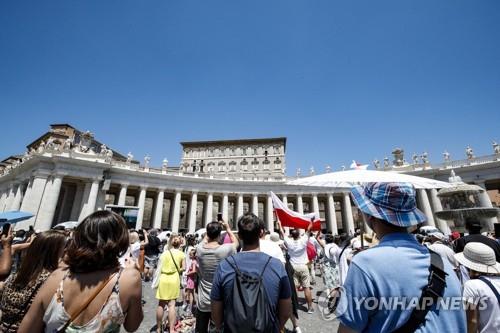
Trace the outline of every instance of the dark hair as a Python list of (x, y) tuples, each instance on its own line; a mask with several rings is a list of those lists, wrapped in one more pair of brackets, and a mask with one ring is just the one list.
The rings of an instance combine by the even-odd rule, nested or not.
[(334, 242), (334, 236), (332, 234), (328, 233), (326, 233), (324, 238), (326, 243), (329, 244)]
[(214, 221), (207, 224), (206, 229), (206, 233), (209, 239), (213, 240), (217, 239), (220, 235), (222, 230), (222, 226), (221, 223), (217, 222)]
[(84, 219), (74, 231), (73, 236), (68, 246), (65, 261), (68, 265), (71, 272), (91, 272), (113, 267), (118, 267), (119, 264), (118, 257), (124, 254), (128, 248), (129, 244), (129, 233), (124, 219), (119, 215), (110, 211), (105, 210), (95, 212)]
[(292, 229), (291, 231), (290, 229), (290, 235), (293, 237), (291, 238), (298, 239), (300, 236), (300, 231), (297, 229)]
[(54, 230), (50, 230), (41, 233), (35, 238), (28, 248), (19, 268), (13, 283), (15, 285), (22, 288), (32, 281), (34, 281), (44, 269), (51, 272), (57, 269), (58, 265), (63, 253), (66, 242), (66, 235), (62, 232)]
[(465, 220), (465, 226), (467, 230), (468, 230), (470, 234), (479, 234), (481, 230), (481, 223), (474, 218), (468, 217)]
[(254, 245), (259, 243), (260, 233), (262, 229), (261, 228), (262, 220), (255, 215), (251, 213), (246, 213), (238, 219), (238, 237), (243, 241), (244, 245)]

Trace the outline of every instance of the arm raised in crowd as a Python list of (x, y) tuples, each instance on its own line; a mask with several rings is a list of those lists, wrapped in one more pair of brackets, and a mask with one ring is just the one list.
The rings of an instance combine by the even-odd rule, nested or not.
[(0, 259), (0, 280), (5, 279), (9, 274), (11, 269), (12, 263), (12, 252), (11, 254), (12, 248), (11, 243), (13, 238), (12, 227), (8, 234), (1, 236), (1, 242), (3, 250)]
[(222, 224), (230, 238), (234, 248), (237, 249), (239, 245), (239, 241), (237, 237), (235, 236), (230, 227), (228, 223), (224, 222)]

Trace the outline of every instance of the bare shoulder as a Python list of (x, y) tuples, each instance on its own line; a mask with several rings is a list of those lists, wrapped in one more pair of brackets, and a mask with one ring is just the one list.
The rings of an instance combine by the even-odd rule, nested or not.
[(137, 286), (141, 284), (141, 277), (140, 272), (136, 269), (131, 267), (129, 268), (124, 268), (120, 279), (120, 285), (124, 287), (119, 289), (124, 290), (129, 290), (129, 288), (137, 288)]

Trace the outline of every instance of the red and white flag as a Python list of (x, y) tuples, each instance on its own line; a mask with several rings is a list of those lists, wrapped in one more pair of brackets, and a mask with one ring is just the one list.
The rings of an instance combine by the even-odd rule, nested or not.
[(275, 212), (277, 217), (281, 223), (282, 226), (287, 227), (303, 229), (307, 229), (311, 221), (313, 221), (313, 225), (312, 230), (316, 231), (321, 230), (321, 223), (320, 216), (316, 213), (301, 214), (297, 212), (291, 210), (272, 192), (270, 192)]

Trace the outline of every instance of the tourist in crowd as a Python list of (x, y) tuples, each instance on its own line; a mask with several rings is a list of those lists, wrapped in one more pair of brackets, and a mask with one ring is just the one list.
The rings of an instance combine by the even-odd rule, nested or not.
[(121, 269), (118, 259), (129, 247), (129, 235), (126, 224), (121, 215), (108, 211), (97, 211), (84, 219), (74, 231), (73, 236), (69, 241), (64, 259), (67, 268), (54, 271), (39, 291), (19, 328), (20, 333), (45, 332), (69, 331), (74, 332), (119, 332), (122, 325), (129, 332), (137, 330), (143, 318), (141, 303), (141, 280), (136, 263), (129, 259), (126, 269)]
[(484, 243), (470, 242), (465, 245), (464, 251), (455, 255), (457, 261), (468, 269), (471, 279), (465, 282), (463, 291), (464, 301), (469, 304), (466, 304), (467, 324), (467, 332), (471, 333), (482, 332), (500, 332), (500, 264), (496, 261), (494, 251)]
[(148, 281), (152, 279), (155, 268), (156, 269), (160, 252), (161, 242), (158, 236), (158, 229), (151, 229), (147, 235), (148, 242), (144, 246), (144, 253), (145, 257), (144, 268), (144, 280)]
[[(408, 332), (413, 332), (418, 328), (420, 332), (464, 332), (466, 328), (465, 314), (462, 308), (439, 309), (435, 306), (428, 308), (423, 321), (409, 320), (413, 311), (404, 311), (400, 306), (387, 309), (383, 307), (369, 307), (363, 300), (373, 300), (380, 304), (382, 297), (403, 298), (419, 301), (424, 288), (428, 288), (429, 277), (430, 254), (428, 249), (418, 243), (413, 235), (409, 234), (407, 228), (426, 221), (426, 216), (416, 208), (415, 188), (411, 185), (404, 183), (371, 183), (363, 187), (357, 186), (352, 189), (352, 195), (355, 203), (361, 211), (368, 225), (377, 235), (380, 240), (379, 244), (354, 256), (349, 269), (337, 310), (340, 323), (339, 332), (392, 332), (398, 329)], [(461, 285), (452, 268), (446, 260), (440, 260), (444, 269), (446, 285), (442, 290), (434, 289), (430, 291), (443, 294), (443, 299), (461, 296)], [(433, 258), (439, 262), (440, 255)]]
[(455, 253), (449, 245), (447, 241), (447, 237), (442, 233), (438, 231), (434, 231), (429, 233), (427, 239), (428, 243), (427, 247), (431, 250), (441, 255), (444, 259), (448, 260), (452, 267), (456, 270), (458, 269), (458, 263), (455, 257)]
[(334, 296), (334, 293), (340, 286), (339, 269), (336, 255), (339, 251), (339, 246), (334, 242), (335, 238), (331, 233), (325, 234), (324, 240), (320, 239), (320, 232), (318, 232), (316, 237), (319, 245), (322, 247), (324, 254), (321, 264), (321, 269), (323, 280), (324, 285), (326, 289), (326, 294), (330, 296)]
[(294, 270), (292, 265), (290, 261), (290, 256), (284, 244), (284, 240), (286, 236), (280, 221), (278, 220), (277, 224), (278, 226), (279, 236), (282, 242), (281, 248), (284, 253), (285, 261), (285, 269), (287, 273), (288, 278), (291, 290), (292, 314), (291, 312), (290, 320), (293, 326), (293, 331), (296, 333), (302, 333), (301, 329), (299, 325), (298, 308), (299, 308), (297, 291), (296, 286), (294, 280)]
[(465, 245), (470, 242), (477, 242), (482, 243), (492, 248), (495, 253), (496, 261), (500, 263), (500, 244), (493, 239), (490, 238), (481, 234), (481, 223), (477, 219), (468, 217), (465, 222), (465, 226), (469, 233), (467, 236), (462, 237), (458, 239), (454, 242), (454, 249), (455, 253), (463, 252)]
[(286, 237), (284, 239), (285, 246), (290, 257), (290, 261), (294, 270), (294, 278), (295, 286), (302, 288), (307, 303), (308, 313), (310, 314), (314, 313), (312, 302), (312, 295), (310, 287), (310, 280), (311, 278), (309, 274), (308, 264), (309, 260), (307, 254), (307, 246), (309, 239), (309, 233), (312, 229), (313, 223), (311, 222), (308, 226), (305, 234), (301, 236), (299, 229), (293, 229), (289, 232), (292, 238)]
[(238, 235), (243, 243), (242, 251), (220, 262), (215, 274), (211, 291), (212, 309), (212, 318), (217, 330), (224, 329), (224, 333), (237, 333), (239, 325), (251, 325), (256, 323), (241, 323), (233, 321), (235, 311), (241, 310), (232, 307), (233, 287), (234, 280), (238, 278), (236, 270), (248, 276), (260, 277), (267, 295), (268, 308), (266, 310), (270, 322), (263, 322), (264, 327), (272, 329), (265, 331), (271, 333), (277, 333), (281, 331), (291, 314), (291, 293), (287, 275), (283, 265), (279, 260), (261, 252), (259, 248), (259, 239), (263, 231), (261, 226), (262, 222), (258, 217), (251, 213), (247, 213), (238, 219)]
[(189, 262), (189, 266), (187, 266), (186, 273), (185, 295), (184, 299), (185, 303), (184, 308), (187, 312), (188, 315), (191, 315), (192, 313), (194, 302), (195, 278), (196, 280), (197, 270), (196, 249), (192, 247), (188, 255), (190, 259)]
[(1, 235), (0, 240), (2, 247), (2, 252), (0, 258), (0, 281), (5, 280), (8, 276), (11, 270), (12, 264), (12, 250), (11, 246), (13, 237), (12, 227), (6, 235), (4, 234)]
[(171, 246), (166, 248), (160, 257), (157, 271), (155, 275), (155, 281), (153, 281), (153, 287), (157, 289), (156, 293), (156, 297), (158, 300), (158, 305), (156, 313), (157, 332), (163, 333), (163, 320), (165, 307), (168, 307), (168, 320), (169, 332), (174, 333), (177, 318), (175, 304), (176, 306), (176, 299), (180, 297), (181, 283), (181, 276), (184, 269), (184, 253), (180, 250), (182, 237), (177, 235), (169, 237)]
[(260, 251), (268, 255), (277, 259), (285, 265), (285, 258), (283, 252), (281, 248), (278, 244), (279, 240), (279, 235), (273, 232), (269, 236), (269, 241), (266, 237), (266, 229), (264, 224), (262, 224), (261, 227), (262, 230), (260, 240)]
[(60, 259), (62, 258), (66, 242), (66, 236), (64, 232), (49, 230), (38, 235), (27, 249), (23, 260), (16, 273), (10, 275), (5, 282), (0, 303), (0, 308), (2, 312), (0, 327), (0, 332), (17, 332), (19, 325), (30, 306), (39, 289), (47, 279), (52, 272), (58, 268)]
[[(204, 333), (208, 332), (209, 323), (211, 315), (211, 304), (210, 295), (214, 278), (215, 271), (221, 260), (235, 253), (239, 245), (239, 241), (233, 233), (227, 223), (212, 222), (207, 224), (205, 237), (196, 249), (198, 265), (198, 273), (199, 281), (197, 295), (196, 328), (196, 332), (200, 333)], [(223, 227), (233, 243), (220, 245), (219, 241)]]

